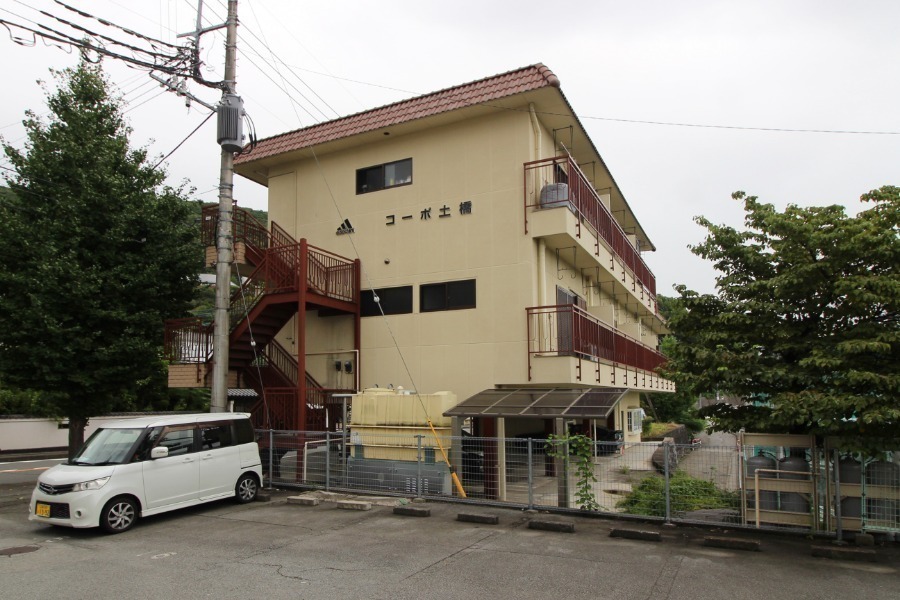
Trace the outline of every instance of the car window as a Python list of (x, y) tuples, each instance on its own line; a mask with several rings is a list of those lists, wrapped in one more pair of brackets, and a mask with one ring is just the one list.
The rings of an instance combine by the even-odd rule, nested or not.
[(202, 450), (227, 447), (233, 445), (231, 422), (221, 422), (223, 423), (201, 425), (202, 441)]
[(252, 426), (249, 419), (245, 418), (240, 418), (234, 420), (235, 436), (236, 444), (245, 444), (254, 442), (254, 434)]
[(169, 456), (176, 456), (186, 454), (193, 451), (194, 437), (194, 427), (189, 428), (171, 429), (164, 432), (157, 445), (167, 447)]

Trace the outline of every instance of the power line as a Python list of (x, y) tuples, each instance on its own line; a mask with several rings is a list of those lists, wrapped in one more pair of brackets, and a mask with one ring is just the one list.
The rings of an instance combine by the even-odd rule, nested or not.
[[(633, 119), (562, 113), (536, 110), (537, 114), (542, 114), (553, 116), (573, 117), (585, 120), (592, 120), (677, 127), (703, 128), (794, 133), (815, 133), (838, 134), (867, 135), (900, 135), (900, 131), (820, 129), (725, 125)], [(393, 91), (409, 94), (415, 97), (428, 95), (435, 92), (423, 93), (364, 81), (337, 76), (291, 65), (285, 65), (292, 69), (300, 70), (337, 80)], [(518, 111), (525, 110), (486, 104), (485, 106), (506, 110)]]
[[(290, 102), (294, 105), (295, 115), (297, 106), (301, 109), (315, 122), (321, 122), (321, 119), (312, 113), (309, 108), (301, 103), (287, 90), (286, 86), (290, 86), (308, 105), (320, 113), (326, 121), (330, 118), (324, 111), (295, 85), (287, 81), (276, 66), (272, 68), (282, 81), (281, 85), (247, 53), (243, 45), (238, 50), (241, 56), (254, 66), (259, 73), (267, 79), (287, 97)], [(270, 47), (253, 32), (247, 25), (243, 24), (241, 29), (247, 31), (261, 44), (269, 50), (272, 55), (290, 69), (290, 66), (280, 61)], [(335, 110), (295, 73), (291, 72), (294, 76), (339, 117), (340, 113)], [(252, 48), (253, 53), (271, 67), (267, 60), (239, 31), (239, 39)], [(211, 6), (211, 13), (218, 20), (219, 16)], [(210, 22), (207, 16), (203, 16), (204, 21)], [(296, 119), (302, 123), (298, 114)]]
[[(139, 38), (149, 42), (153, 45), (159, 45), (166, 46), (177, 51), (182, 51), (182, 47), (164, 41), (149, 37), (102, 18), (80, 10), (66, 4), (58, 0), (53, 0), (57, 4), (88, 19), (93, 19), (106, 26), (118, 29), (128, 34)], [(52, 15), (48, 15), (54, 18), (58, 18)]]
[[(11, 41), (17, 44), (31, 47), (36, 45), (38, 38), (48, 45), (55, 45), (65, 50), (75, 48), (94, 53), (99, 56), (107, 56), (137, 67), (185, 77), (193, 77), (193, 53), (189, 47), (178, 46), (149, 37), (86, 12), (74, 8), (58, 0), (53, 0), (60, 6), (85, 18), (95, 20), (103, 25), (122, 31), (149, 44), (149, 48), (140, 47), (93, 30), (74, 22), (16, 0), (18, 4), (74, 30), (74, 35), (39, 22), (4, 8), (3, 11), (18, 18), (21, 22), (0, 18), (0, 24), (7, 29)], [(199, 77), (194, 77), (200, 84), (218, 88), (222, 82), (209, 82)], [(130, 56), (111, 49), (116, 48), (129, 52)]]
[[(250, 27), (245, 24), (244, 29), (247, 31), (262, 44), (265, 49), (270, 53), (273, 59), (279, 62), (289, 70), (297, 79), (302, 84), (307, 88), (328, 108), (337, 116), (340, 117), (340, 113), (336, 110), (310, 86), (279, 57), (272, 49), (265, 38), (265, 33), (262, 31), (263, 39), (256, 35)], [(253, 7), (253, 3), (249, 3), (255, 19), (256, 17), (255, 11)], [(280, 71), (276, 65), (275, 69), (280, 75)], [(324, 112), (320, 110), (324, 116)], [(219, 2), (221, 6), (221, 0)]]
[[(134, 110), (165, 94), (168, 90), (163, 90), (138, 104), (133, 106), (128, 106), (122, 113), (123, 115), (128, 113)], [(147, 90), (147, 92), (142, 93), (141, 96), (145, 95), (147, 93), (152, 90)]]
[(159, 166), (163, 162), (168, 158), (176, 151), (191, 137), (217, 112), (210, 112), (203, 121), (180, 142), (168, 154), (163, 157), (153, 166), (153, 170), (156, 170)]
[[(817, 133), (863, 135), (900, 135), (900, 131), (843, 130), (833, 129), (813, 129), (743, 126), (712, 124), (705, 124), (629, 119), (606, 117), (571, 115), (581, 119), (640, 124), (680, 127), (735, 130), (794, 133)], [(555, 113), (537, 111), (537, 113), (555, 115)]]

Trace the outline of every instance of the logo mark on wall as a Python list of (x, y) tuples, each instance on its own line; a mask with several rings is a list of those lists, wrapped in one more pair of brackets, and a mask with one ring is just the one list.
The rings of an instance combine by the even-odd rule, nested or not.
[(345, 219), (342, 224), (338, 227), (336, 231), (336, 235), (344, 235), (354, 233), (354, 229), (352, 225), (349, 220), (350, 219)]

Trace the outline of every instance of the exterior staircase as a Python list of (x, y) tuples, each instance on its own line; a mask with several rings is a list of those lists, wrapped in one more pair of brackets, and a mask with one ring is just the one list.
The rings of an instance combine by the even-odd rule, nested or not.
[[(249, 408), (256, 426), (261, 428), (309, 431), (322, 430), (336, 422), (326, 418), (332, 393), (349, 393), (354, 390), (329, 390), (324, 388), (306, 371), (305, 324), (307, 310), (320, 309), (332, 314), (354, 315), (354, 351), (359, 352), (359, 312), (360, 276), (359, 261), (347, 259), (293, 238), (274, 222), (268, 230), (245, 210), (234, 208), (235, 271), (243, 280), (231, 297), (229, 312), (230, 325), (228, 367), (230, 388), (249, 388), (256, 392), (258, 400)], [(165, 356), (169, 363), (170, 387), (209, 387), (214, 357), (212, 350), (213, 324), (194, 318), (166, 321)], [(202, 241), (207, 248), (207, 260), (214, 259), (218, 206), (204, 206), (201, 231)], [(297, 315), (297, 357), (276, 342), (275, 336)]]

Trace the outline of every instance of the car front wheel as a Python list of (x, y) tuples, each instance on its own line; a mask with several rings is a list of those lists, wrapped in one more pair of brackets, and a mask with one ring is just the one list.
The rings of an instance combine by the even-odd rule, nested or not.
[(238, 481), (235, 488), (235, 497), (238, 503), (243, 504), (251, 502), (255, 500), (258, 493), (259, 486), (255, 477), (245, 473)]
[(104, 507), (100, 517), (100, 527), (107, 533), (113, 534), (125, 532), (131, 528), (135, 523), (138, 517), (138, 511), (135, 501), (127, 497), (117, 497), (109, 501)]

